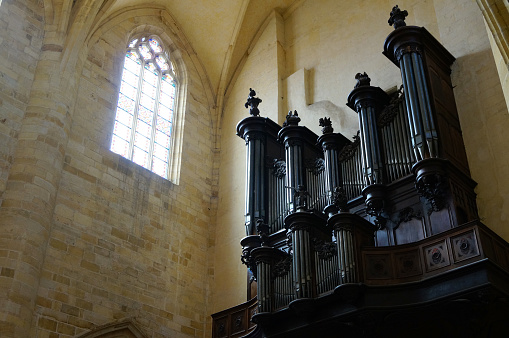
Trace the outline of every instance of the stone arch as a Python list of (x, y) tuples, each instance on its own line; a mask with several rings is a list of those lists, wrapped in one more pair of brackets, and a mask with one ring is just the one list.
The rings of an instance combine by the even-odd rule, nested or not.
[(142, 24), (146, 22), (151, 22), (151, 27), (162, 30), (173, 43), (176, 48), (181, 52), (187, 54), (199, 75), (207, 97), (209, 107), (214, 107), (215, 103), (214, 91), (203, 65), (197, 54), (191, 44), (187, 39), (182, 30), (176, 21), (164, 7), (154, 7), (150, 8), (140, 7), (131, 7), (127, 9), (120, 10), (104, 18), (93, 27), (85, 42), (89, 46), (96, 42), (106, 32), (121, 24), (130, 20), (130, 35), (125, 37), (125, 43), (127, 43), (129, 37), (139, 30), (150, 25)]
[(127, 321), (111, 323), (104, 325), (82, 335), (78, 336), (78, 338), (147, 338), (142, 332), (131, 320), (127, 320)]
[[(172, 164), (169, 174), (169, 180), (179, 185), (180, 176), (181, 156), (183, 144), (183, 128), (185, 117), (188, 107), (186, 107), (189, 79), (198, 77), (210, 112), (204, 117), (210, 126), (212, 135), (216, 135), (215, 101), (211, 85), (202, 63), (193, 48), (179, 28), (177, 23), (166, 10), (159, 8), (129, 8), (114, 13), (102, 19), (91, 31), (83, 48), (90, 53), (97, 44), (103, 42), (105, 36), (114, 31), (116, 40), (115, 45), (116, 50), (113, 59), (118, 65), (122, 64), (124, 49), (130, 39), (141, 33), (153, 34), (159, 36), (172, 55), (180, 76), (179, 83), (179, 92), (174, 119), (176, 127), (174, 137)], [(115, 83), (121, 77), (121, 67), (115, 67), (111, 80)], [(111, 131), (113, 124), (113, 118), (111, 124)], [(123, 41), (118, 40), (119, 36)]]
[[(115, 53), (113, 56), (113, 73), (109, 79), (115, 84), (120, 81), (125, 48), (130, 40), (137, 35), (144, 34), (155, 35), (159, 37), (165, 47), (172, 56), (172, 61), (175, 63), (178, 74), (178, 94), (177, 105), (174, 111), (174, 130), (172, 144), (171, 165), (168, 179), (172, 182), (178, 184), (180, 176), (181, 153), (183, 144), (183, 129), (184, 121), (187, 109), (186, 105), (187, 99), (189, 71), (189, 66), (193, 67), (185, 50), (176, 38), (168, 33), (168, 29), (164, 25), (162, 20), (154, 20), (153, 16), (136, 16), (138, 22), (151, 22), (151, 24), (140, 24), (136, 22), (120, 20), (117, 24), (110, 27), (102, 35), (103, 30), (97, 31), (98, 37), (93, 37), (89, 42), (87, 46), (89, 53), (93, 52), (94, 46), (103, 42), (105, 36), (108, 36), (107, 32), (115, 31), (119, 33), (122, 40), (115, 40)], [(108, 118), (105, 128), (113, 130), (114, 115)], [(109, 144), (104, 144), (105, 147), (109, 148)], [(204, 87), (205, 92), (208, 89)]]

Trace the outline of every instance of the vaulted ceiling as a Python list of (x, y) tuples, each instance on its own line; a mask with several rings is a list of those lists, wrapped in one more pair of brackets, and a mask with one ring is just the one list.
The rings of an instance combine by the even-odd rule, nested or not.
[(222, 91), (232, 78), (233, 72), (247, 51), (254, 37), (268, 15), (275, 9), (283, 13), (294, 3), (303, 2), (303, 0), (172, 0), (112, 0), (106, 9), (105, 16), (130, 7), (148, 6), (153, 7), (164, 7), (177, 23), (204, 67), (215, 97)]

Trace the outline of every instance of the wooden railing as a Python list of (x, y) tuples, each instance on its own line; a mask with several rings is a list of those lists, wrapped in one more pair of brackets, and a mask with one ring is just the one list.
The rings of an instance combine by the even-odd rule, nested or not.
[(261, 337), (256, 330), (256, 325), (251, 320), (252, 316), (257, 313), (258, 302), (256, 296), (254, 298), (246, 302), (214, 314), (212, 315), (213, 323), (212, 337), (215, 338), (257, 337)]

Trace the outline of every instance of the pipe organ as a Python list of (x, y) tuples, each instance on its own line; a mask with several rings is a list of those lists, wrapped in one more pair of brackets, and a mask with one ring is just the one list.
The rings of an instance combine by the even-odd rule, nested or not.
[[(237, 124), (237, 133), (246, 143), (247, 158), (245, 225), (246, 237), (241, 240), (243, 261), (257, 279), (258, 308), (253, 320), (259, 324), (267, 336), (291, 332), (294, 337), (305, 331), (298, 318), (315, 318), (310, 314), (320, 308), (317, 304), (333, 308), (332, 304), (349, 304), (362, 298), (367, 304), (370, 293), (382, 292), (375, 287), (401, 285), (411, 282), (419, 287), (419, 283), (440, 274), (445, 274), (488, 257), (497, 262), (497, 250), (507, 257), (499, 265), (509, 271), (509, 247), (478, 221), (474, 189), (476, 184), (470, 177), (450, 77), (454, 57), (423, 27), (406, 26), (404, 19), (406, 13), (395, 6), (389, 21), (396, 28), (385, 41), (383, 54), (400, 69), (402, 81), (401, 88), (390, 93), (372, 85), (367, 73), (356, 74), (357, 83), (347, 98), (347, 104), (358, 116), (360, 132), (351, 139), (335, 131), (328, 116), (317, 121), (322, 128), (320, 137), (301, 124), (297, 111), (289, 112), (282, 126), (259, 115), (258, 105), (261, 101), (252, 88), (245, 106), (250, 108), (251, 115)], [(326, 315), (341, 319), (341, 310), (337, 310)]]

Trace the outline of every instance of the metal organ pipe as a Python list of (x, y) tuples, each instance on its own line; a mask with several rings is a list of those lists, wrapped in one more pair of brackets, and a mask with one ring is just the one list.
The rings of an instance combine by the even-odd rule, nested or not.
[(409, 126), (412, 133), (412, 143), (417, 161), (427, 158), (433, 158), (438, 156), (438, 139), (434, 120), (431, 108), (430, 99), (429, 95), (423, 67), (423, 62), (420, 54), (421, 50), (419, 46), (412, 44), (408, 45), (402, 45), (397, 51), (403, 83), (408, 114), (410, 122)]

